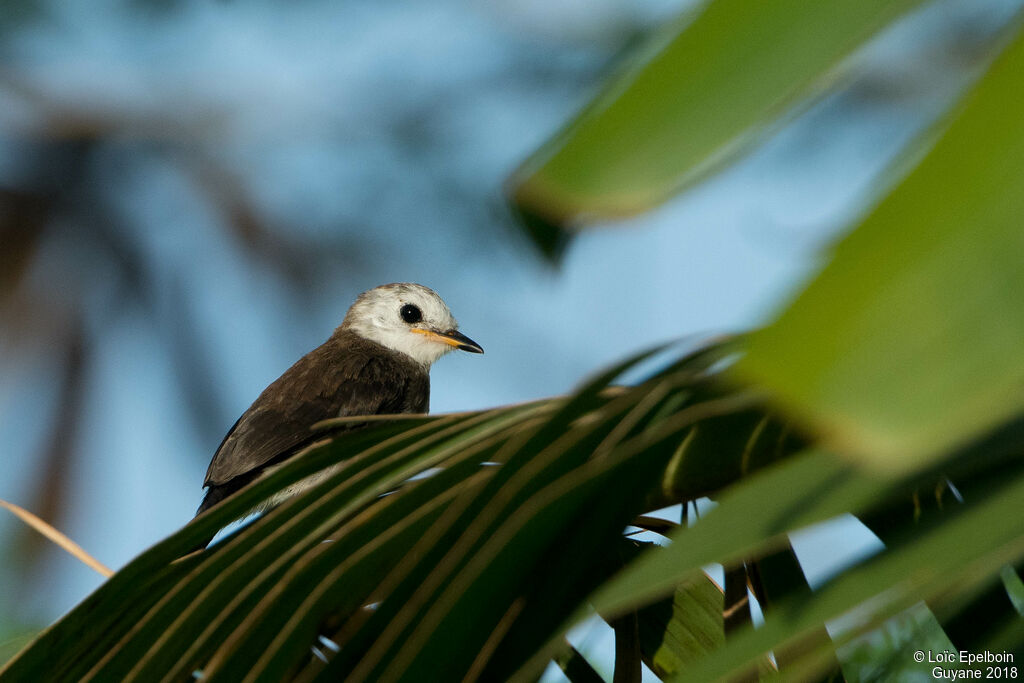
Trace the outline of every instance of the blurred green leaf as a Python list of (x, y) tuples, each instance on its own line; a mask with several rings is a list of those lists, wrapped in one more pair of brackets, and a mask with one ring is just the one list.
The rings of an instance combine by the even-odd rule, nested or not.
[(1009, 598), (1015, 610), (1024, 618), (1024, 584), (1017, 570), (1011, 566), (1005, 566), (1001, 571), (1001, 577)]
[(0, 625), (0, 666), (2, 666), (35, 638), (38, 634), (40, 629), (36, 628), (30, 628), (5, 623)]
[[(714, 677), (762, 665), (765, 651), (774, 648), (787, 676), (815, 676), (835, 665), (833, 646), (822, 625), (852, 610), (864, 611), (866, 624), (841, 635), (840, 644), (921, 599), (953, 611), (1024, 549), (1014, 509), (1024, 488), (1024, 468), (1012, 447), (1019, 420), (946, 463), (970, 499), (951, 514), (930, 514), (916, 527), (908, 494), (936, 476), (893, 483), (863, 471), (841, 457), (814, 451), (793, 457), (777, 454), (758, 471), (732, 466), (714, 510), (690, 528), (675, 528), (672, 545), (641, 551), (621, 534), (632, 522), (668, 529), (638, 517), (654, 489), (663, 489), (670, 463), (684, 442), (699, 469), (716, 467), (714, 452), (731, 462), (776, 450), (782, 425), (753, 414), (749, 394), (728, 394), (716, 380), (723, 372), (713, 353), (701, 349), (632, 388), (607, 385), (640, 357), (608, 370), (573, 396), (469, 414), (424, 418), (380, 418), (363, 430), (335, 433), (206, 513), (125, 567), (0, 671), (0, 680), (175, 681), (201, 671), (208, 680), (534, 680), (553, 657), (566, 661), (562, 636), (575, 620), (596, 610), (619, 625), (620, 675), (637, 675), (635, 645), (662, 674), (684, 671)], [(900, 508), (905, 505), (886, 553), (808, 596), (789, 553), (788, 532), (850, 511), (872, 518)], [(753, 632), (742, 626), (724, 646), (723, 596), (699, 571), (711, 562), (765, 568), (766, 627)], [(206, 550), (185, 555), (197, 542), (271, 495), (324, 468), (333, 468), (314, 488), (279, 505)], [(1015, 642), (1016, 632), (1003, 628), (991, 634), (990, 642)], [(693, 439), (687, 436), (706, 424), (722, 438)], [(983, 469), (976, 464), (982, 445), (996, 452)], [(635, 627), (614, 617), (638, 614)], [(660, 596), (670, 596), (658, 607), (644, 609)], [(787, 560), (784, 568), (773, 567), (772, 557)]]
[(999, 637), (1001, 630), (1015, 626), (1020, 633), (1024, 635), (1024, 618), (1016, 611), (1000, 574), (996, 572), (978, 586), (978, 590), (973, 594), (964, 595), (962, 601), (940, 610), (935, 610), (945, 633), (956, 649), (974, 652), (983, 651), (993, 638)]
[(980, 502), (962, 515), (919, 539), (890, 550), (843, 574), (818, 591), (813, 601), (797, 598), (767, 616), (761, 628), (744, 633), (689, 672), (687, 680), (717, 680), (726, 673), (736, 674), (740, 662), (754, 663), (756, 657), (770, 649), (797, 647), (803, 649), (802, 639), (809, 638), (821, 644), (802, 653), (801, 659), (812, 662), (811, 670), (823, 672), (827, 667), (833, 644), (820, 641), (818, 625), (844, 615), (854, 617), (833, 637), (839, 646), (858, 636), (872, 626), (923, 600), (936, 604), (951, 600), (983, 583), (1005, 563), (1024, 557), (1024, 538), (1016, 512), (1024, 495), (1024, 475), (1020, 475), (988, 500)]
[(567, 224), (585, 219), (614, 217), (642, 212), (710, 173), (761, 139), (767, 130), (799, 104), (836, 78), (835, 66), (850, 53), (920, 0), (836, 0), (826, 3), (809, 0), (718, 0), (707, 3), (694, 19), (687, 15), (658, 34), (565, 131), (541, 148), (513, 175), (510, 191), (516, 207), (524, 215), (539, 246), (550, 255), (556, 255), (566, 244), (559, 232)]
[(625, 571), (607, 584), (594, 597), (594, 604), (601, 612), (613, 614), (641, 605), (668, 594), (691, 572), (713, 562), (725, 563), (759, 555), (788, 544), (786, 533), (868, 505), (885, 486), (882, 480), (859, 472), (840, 458), (824, 452), (809, 452), (781, 462), (754, 475), (725, 492), (718, 500), (719, 506), (710, 512), (695, 526), (681, 529), (672, 535), (673, 544), (642, 556)]
[[(811, 599), (813, 594), (792, 545), (788, 544), (782, 548), (746, 563), (750, 585), (764, 615), (770, 615), (775, 608), (786, 601), (798, 598), (806, 600)], [(791, 652), (778, 651), (774, 653), (775, 668), (785, 674), (789, 673)], [(841, 675), (839, 660), (834, 660), (831, 664), (830, 671), (822, 678), (827, 681), (839, 679)], [(818, 641), (825, 641), (828, 635), (824, 625), (819, 628)]]
[(1024, 38), (1018, 36), (964, 101), (961, 111), (932, 150), (856, 230), (837, 245), (830, 263), (774, 324), (750, 337), (748, 354), (737, 365), (737, 375), (769, 388), (802, 419), (813, 423), (828, 444), (877, 469), (896, 470), (920, 468), (962, 442), (1016, 413), (1024, 404), (1024, 307), (1020, 305), (1024, 284), (1024, 234), (1019, 221), (1024, 212), (1024, 81)]
[(663, 680), (677, 673), (684, 671), (687, 664), (698, 661), (700, 657), (724, 645), (725, 637), (723, 618), (723, 591), (701, 570), (680, 583), (672, 596), (647, 606), (639, 610), (639, 633), (644, 662)]
[[(638, 514), (685, 431), (697, 421), (748, 406), (748, 398), (706, 391), (712, 355), (703, 349), (637, 387), (609, 390), (606, 384), (646, 353), (610, 370), (571, 397), (457, 416), (425, 418), (383, 418), (365, 429), (330, 437), (203, 515), (174, 536), (132, 562), (11, 662), (0, 678), (14, 680), (56, 677), (71, 680), (178, 680), (200, 669), (213, 681), (300, 676), (354, 679), (377, 677), (377, 668), (418, 679), (425, 666), (443, 678), (449, 674), (504, 678), (553, 637), (591, 590), (627, 561), (615, 552), (624, 527)], [(276, 492), (313, 473), (341, 464), (308, 493), (290, 499), (206, 550), (185, 555), (199, 541)], [(333, 639), (338, 649), (325, 666), (310, 650), (322, 636)], [(540, 571), (549, 572), (546, 582), (531, 580)]]
[[(647, 491), (665, 465), (681, 432), (699, 415), (685, 410), (629, 438), (629, 424), (660, 404), (652, 390), (608, 431), (598, 416), (578, 435), (570, 432), (534, 456), (491, 497), (483, 509), (465, 520), (466, 531), (430, 576), (413, 595), (411, 605), (426, 604), (415, 611), (403, 600), (401, 618), (386, 629), (377, 646), (362, 655), (358, 666), (345, 680), (415, 679), (421, 671), (435, 671), (441, 679), (462, 678), (467, 656), (474, 660), (478, 651), (488, 652), (487, 665), (478, 671), (482, 680), (502, 680), (566, 622), (566, 616), (610, 571), (601, 560), (609, 546), (640, 508)], [(559, 472), (567, 464), (589, 453), (590, 457), (574, 470)], [(497, 628), (502, 636), (491, 642), (486, 636)], [(545, 574), (544, 582), (530, 581), (527, 576)], [(597, 443), (588, 434), (602, 437)]]
[(913, 653), (918, 650), (937, 652), (952, 649), (952, 645), (933, 614), (924, 605), (916, 605), (888, 620), (875, 629), (844, 645), (838, 652), (846, 679), (853, 681), (914, 680), (933, 665), (915, 663)]
[(649, 507), (654, 508), (666, 506), (680, 500), (693, 500), (722, 489), (726, 485), (775, 461), (791, 455), (804, 447), (806, 440), (794, 432), (790, 424), (768, 413), (766, 408), (759, 407), (738, 411), (702, 421), (690, 429), (667, 467), (659, 492), (660, 496), (649, 500)]

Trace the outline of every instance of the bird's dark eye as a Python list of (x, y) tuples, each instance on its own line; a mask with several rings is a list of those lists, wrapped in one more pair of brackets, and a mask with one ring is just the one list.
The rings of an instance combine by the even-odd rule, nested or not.
[(416, 323), (422, 321), (422, 312), (418, 307), (412, 304), (404, 304), (400, 310), (400, 315), (404, 321), (410, 324)]

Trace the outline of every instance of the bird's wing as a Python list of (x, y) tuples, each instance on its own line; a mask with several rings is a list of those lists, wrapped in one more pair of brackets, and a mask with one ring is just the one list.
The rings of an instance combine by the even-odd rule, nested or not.
[(265, 390), (229, 431), (211, 461), (203, 486), (219, 485), (264, 466), (280, 456), (289, 454), (314, 440), (312, 425), (323, 420), (340, 416), (370, 415), (425, 410), (425, 406), (407, 406), (406, 396), (411, 379), (380, 357), (370, 353), (350, 352), (339, 358), (326, 344), (301, 359)]

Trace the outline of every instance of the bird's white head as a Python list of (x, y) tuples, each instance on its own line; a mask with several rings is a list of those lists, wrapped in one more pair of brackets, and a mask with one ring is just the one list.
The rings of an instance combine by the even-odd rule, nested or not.
[(394, 283), (377, 287), (361, 294), (349, 309), (341, 327), (393, 350), (403, 353), (427, 368), (446, 353), (456, 349), (483, 354), (482, 348), (470, 339), (458, 332), (458, 324), (445, 303), (436, 292), (422, 285), (411, 283)]

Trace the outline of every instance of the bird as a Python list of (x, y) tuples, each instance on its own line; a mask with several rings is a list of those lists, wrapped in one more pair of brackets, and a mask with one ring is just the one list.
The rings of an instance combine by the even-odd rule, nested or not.
[(204, 482), (205, 494), (196, 517), (248, 484), (268, 468), (279, 464), (315, 440), (314, 424), (333, 417), (429, 412), (430, 366), (451, 350), (483, 354), (483, 348), (461, 332), (449, 308), (434, 290), (416, 283), (390, 283), (362, 292), (348, 310), (343, 322), (324, 343), (302, 357), (261, 393), (229, 430), (212, 457)]

